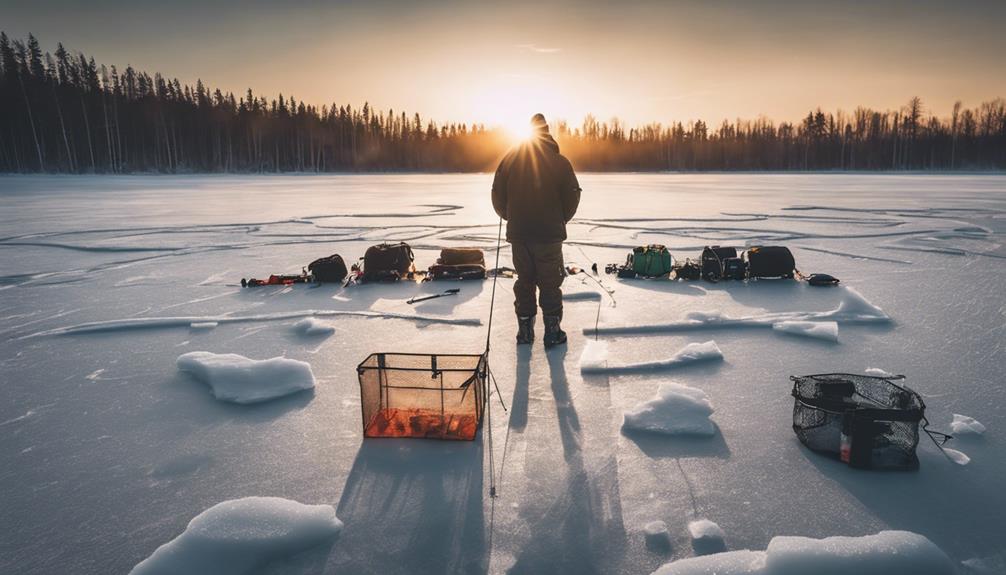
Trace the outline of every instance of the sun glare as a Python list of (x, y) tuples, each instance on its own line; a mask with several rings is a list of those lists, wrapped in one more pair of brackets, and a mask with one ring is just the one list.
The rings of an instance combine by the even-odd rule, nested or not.
[(532, 135), (532, 129), (528, 118), (514, 118), (506, 122), (503, 127), (511, 140), (516, 143), (530, 139)]
[(548, 121), (553, 121), (560, 104), (570, 105), (559, 94), (549, 92), (527, 78), (507, 76), (489, 78), (485, 84), (477, 87), (470, 92), (469, 103), (474, 115), (484, 114), (486, 126), (502, 129), (510, 141), (515, 144), (529, 139), (534, 134), (530, 122), (534, 113), (543, 113)]

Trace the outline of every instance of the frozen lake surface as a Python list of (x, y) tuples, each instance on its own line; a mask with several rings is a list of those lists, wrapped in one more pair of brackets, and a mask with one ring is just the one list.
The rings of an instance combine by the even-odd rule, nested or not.
[[(539, 344), (516, 352), (509, 280), (500, 281), (491, 361), (509, 413), (491, 398), (498, 499), (489, 499), (488, 441), (362, 440), (357, 364), (373, 351), (480, 353), (492, 283), (460, 283), (461, 295), (406, 306), (406, 298), (452, 285), (307, 286), (240, 288), (240, 278), (297, 272), (313, 259), (337, 252), (352, 261), (383, 240), (411, 242), (420, 268), (433, 263), (441, 246), (495, 246), (496, 220), (489, 202), (490, 175), (357, 175), (322, 177), (0, 177), (0, 573), (125, 573), (180, 533), (195, 516), (226, 500), (264, 495), (333, 506), (344, 527), (335, 539), (262, 567), (265, 573), (610, 573), (649, 573), (667, 562), (696, 555), (688, 524), (706, 518), (721, 527), (726, 550), (765, 550), (773, 536), (863, 536), (891, 529), (923, 534), (959, 565), (1006, 567), (1006, 288), (1006, 176), (882, 175), (738, 175), (582, 175), (583, 200), (564, 253), (569, 266), (620, 262), (633, 245), (663, 242), (677, 258), (696, 257), (704, 245), (788, 244), (802, 272), (825, 272), (842, 278), (842, 288), (816, 288), (794, 282), (707, 282), (623, 281), (601, 274), (617, 305), (582, 276), (565, 280), (567, 348), (545, 352)], [(792, 430), (791, 375), (838, 371), (862, 373), (870, 367), (901, 374), (924, 396), (933, 428), (949, 432), (955, 413), (974, 418), (988, 429), (948, 444), (971, 458), (967, 465), (954, 464), (923, 437), (918, 472), (886, 473), (855, 470), (802, 448)], [(243, 406), (215, 400), (208, 386), (176, 368), (177, 357), (195, 350), (265, 360), (279, 356), (310, 363), (315, 387), (265, 403)], [(699, 389), (712, 407), (713, 436), (623, 434), (622, 415), (653, 399), (664, 382)], [(844, 302), (881, 309), (890, 322), (837, 322), (838, 339), (802, 336), (804, 317), (821, 318)], [(621, 369), (669, 359), (689, 345), (711, 340), (723, 354), (714, 361), (668, 362), (664, 369)], [(588, 359), (620, 367), (581, 374), (580, 357), (596, 319), (607, 347)], [(646, 526), (660, 520), (668, 526), (669, 546), (647, 546)], [(327, 314), (313, 336), (293, 326), (316, 310)], [(722, 315), (748, 322), (717, 326)]]

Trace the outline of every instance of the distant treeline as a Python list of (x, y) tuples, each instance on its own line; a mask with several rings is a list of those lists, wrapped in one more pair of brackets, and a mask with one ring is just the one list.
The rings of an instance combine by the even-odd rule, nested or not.
[[(12, 41), (0, 32), (0, 172), (118, 173), (167, 172), (488, 171), (510, 145), (504, 132), (479, 125), (454, 124), (440, 125), (410, 114), (339, 105), (317, 107), (281, 95), (272, 101), (248, 91), (240, 97), (198, 83), (193, 87), (157, 74), (96, 64), (93, 58), (69, 52), (60, 44), (54, 55), (42, 52), (35, 37)], [(858, 107), (853, 113), (812, 111), (800, 123), (775, 123), (767, 119), (739, 120), (711, 127), (702, 121), (627, 128), (617, 119), (601, 123), (589, 115), (578, 128), (557, 121), (552, 128), (564, 154), (582, 171), (730, 170), (909, 170), (1006, 169), (1006, 102), (1000, 97), (972, 109), (956, 104), (949, 119), (927, 114), (919, 97), (897, 111), (880, 111)]]

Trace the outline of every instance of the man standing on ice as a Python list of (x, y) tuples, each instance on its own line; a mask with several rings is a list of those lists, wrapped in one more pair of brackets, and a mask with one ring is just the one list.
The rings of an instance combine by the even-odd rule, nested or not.
[(531, 120), (532, 133), (529, 139), (510, 150), (501, 162), (496, 172), (492, 188), (492, 201), (496, 213), (507, 221), (506, 240), (511, 244), (513, 261), (517, 277), (514, 284), (515, 308), (518, 319), (517, 344), (532, 344), (534, 337), (534, 325), (537, 308), (535, 300), (536, 287), (545, 325), (544, 344), (546, 348), (565, 343), (566, 337), (560, 326), (563, 311), (561, 285), (565, 275), (562, 243), (566, 238), (566, 223), (572, 219), (578, 206), (581, 190), (570, 162), (561, 154), (542, 114), (535, 114)]

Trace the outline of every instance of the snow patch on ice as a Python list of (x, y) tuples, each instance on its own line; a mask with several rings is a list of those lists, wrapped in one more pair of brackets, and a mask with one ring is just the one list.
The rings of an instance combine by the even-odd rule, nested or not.
[(784, 536), (774, 537), (770, 542), (766, 551), (736, 551), (679, 560), (666, 564), (657, 570), (654, 575), (804, 575), (810, 574), (819, 575), (887, 575), (893, 573), (911, 573), (915, 575), (951, 575), (955, 572), (954, 565), (944, 552), (923, 535), (905, 531), (883, 531), (877, 534), (860, 537), (830, 537), (822, 539)]
[(688, 528), (692, 541), (692, 546), (697, 555), (708, 555), (722, 552), (726, 550), (725, 535), (719, 525), (712, 521), (707, 519), (699, 519), (689, 523)]
[(868, 322), (880, 320), (882, 321), (890, 319), (888, 315), (879, 307), (868, 300), (854, 288), (846, 287), (846, 294), (836, 310), (819, 315), (821, 319), (832, 317), (837, 321), (842, 320), (849, 322), (863, 321)]
[(835, 321), (825, 322), (801, 321), (790, 320), (773, 324), (772, 328), (777, 331), (794, 335), (836, 342), (838, 341), (838, 325)]
[(962, 466), (967, 465), (970, 461), (970, 457), (966, 454), (958, 450), (953, 449), (945, 447), (943, 447), (942, 450), (950, 460), (957, 464)]
[(63, 335), (72, 335), (88, 333), (114, 332), (141, 329), (159, 329), (181, 327), (191, 327), (193, 323), (210, 323), (223, 324), (257, 322), (280, 321), (314, 316), (322, 317), (352, 316), (369, 318), (410, 320), (422, 323), (478, 326), (482, 323), (480, 319), (454, 318), (446, 318), (389, 312), (345, 310), (303, 310), (298, 311), (251, 315), (246, 316), (166, 317), (133, 318), (91, 322), (45, 330), (24, 336), (19, 339)]
[(957, 414), (953, 414), (953, 419), (951, 423), (951, 430), (954, 435), (980, 435), (984, 434), (986, 427), (974, 418), (965, 415)]
[(905, 531), (883, 531), (874, 535), (859, 537), (829, 537), (821, 540), (803, 537), (773, 537), (767, 549), (767, 572), (773, 575), (814, 573), (818, 575), (834, 575), (854, 573), (858, 575), (877, 575), (895, 573), (911, 573), (917, 575), (935, 575), (950, 574), (954, 572), (953, 564), (943, 551), (922, 535)]
[(590, 339), (587, 342), (580, 356), (580, 367), (581, 373), (587, 373), (603, 371), (606, 366), (608, 351), (608, 343), (604, 341)]
[(197, 351), (180, 355), (175, 363), (180, 371), (189, 373), (198, 380), (210, 386), (215, 397), (219, 400), (242, 404), (256, 403), (270, 400), (315, 387), (315, 379), (310, 365), (306, 362), (280, 357), (263, 360), (255, 360), (236, 354), (219, 354), (203, 351)]
[(896, 375), (883, 369), (874, 367), (870, 367), (865, 369), (865, 374), (878, 377), (893, 377)]
[(691, 343), (686, 346), (669, 358), (662, 360), (624, 364), (610, 364), (585, 366), (581, 364), (581, 372), (585, 374), (605, 373), (612, 374), (632, 373), (663, 370), (678, 368), (700, 362), (719, 361), (723, 359), (722, 352), (713, 340), (700, 343)]
[(670, 535), (667, 525), (664, 521), (657, 520), (647, 523), (644, 527), (645, 546), (650, 550), (665, 552), (671, 548)]
[(652, 575), (769, 575), (765, 568), (766, 552), (760, 551), (739, 550), (683, 559), (667, 563), (652, 573)]
[(701, 519), (688, 523), (688, 529), (690, 534), (693, 539), (724, 539), (725, 535), (722, 529), (713, 521), (706, 519)]
[(964, 573), (980, 575), (1000, 575), (1006, 572), (1006, 558), (1002, 558), (992, 556), (988, 557), (974, 557), (960, 562), (965, 568)]
[(656, 535), (665, 535), (669, 534), (668, 527), (664, 521), (657, 520), (647, 523), (644, 527), (644, 531), (647, 536)]
[[(687, 314), (686, 319), (669, 323), (628, 326), (601, 327), (596, 329), (596, 333), (602, 335), (620, 335), (657, 334), (675, 332), (744, 327), (770, 327), (786, 321), (852, 323), (888, 323), (892, 320), (882, 309), (870, 302), (853, 288), (846, 287), (843, 299), (835, 309), (822, 312), (779, 312), (733, 318), (718, 311), (700, 311)], [(583, 328), (583, 333), (589, 335), (595, 334), (595, 327)]]
[(210, 573), (225, 575), (246, 573), (272, 560), (304, 551), (338, 535), (343, 526), (331, 505), (307, 505), (287, 499), (272, 497), (248, 497), (219, 503), (196, 516), (181, 535), (160, 547), (130, 571), (130, 575), (161, 575), (191, 573)]
[(300, 320), (293, 325), (294, 330), (304, 336), (315, 336), (330, 335), (336, 332), (336, 327), (329, 323), (318, 319), (314, 317), (309, 317)]
[(713, 407), (705, 391), (674, 383), (663, 383), (659, 388), (656, 397), (643, 403), (624, 413), (622, 429), (626, 431), (639, 431), (673, 435), (695, 435), (710, 436), (715, 434), (715, 427), (709, 417), (713, 412)]
[(711, 324), (719, 322), (725, 319), (730, 319), (729, 317), (724, 315), (721, 311), (693, 311), (686, 314), (686, 318), (690, 320)]

